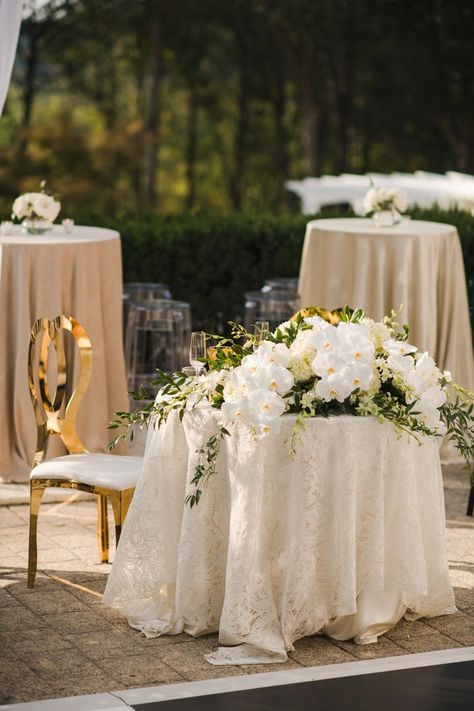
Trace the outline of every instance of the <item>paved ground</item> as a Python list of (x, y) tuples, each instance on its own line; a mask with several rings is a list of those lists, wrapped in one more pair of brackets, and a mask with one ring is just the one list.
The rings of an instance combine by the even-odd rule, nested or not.
[[(468, 487), (466, 474), (454, 468), (445, 472), (447, 515), (447, 541), (451, 575), (459, 611), (456, 615), (410, 623), (402, 622), (375, 645), (361, 647), (349, 642), (333, 642), (321, 636), (307, 638), (299, 642), (286, 665), (226, 667), (213, 667), (204, 660), (204, 653), (217, 647), (217, 635), (211, 635), (195, 640), (183, 635), (147, 640), (128, 627), (124, 619), (101, 604), (101, 596), (110, 566), (97, 564), (95, 501), (74, 495), (43, 505), (40, 518), (39, 557), (41, 570), (34, 591), (26, 589), (26, 563), (28, 506), (20, 504), (0, 506), (0, 702), (7, 703), (84, 694), (187, 680), (194, 680), (335, 663), (474, 645), (474, 519), (465, 516)], [(16, 500), (22, 501), (21, 491), (14, 491)]]

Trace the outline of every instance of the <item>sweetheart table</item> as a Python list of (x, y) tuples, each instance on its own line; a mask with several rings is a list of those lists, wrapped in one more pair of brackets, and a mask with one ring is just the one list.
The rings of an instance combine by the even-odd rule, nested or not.
[[(63, 227), (55, 226), (50, 234), (26, 236), (18, 225), (10, 235), (0, 235), (0, 299), (2, 314), (0, 321), (0, 481), (28, 481), (36, 442), (37, 430), (27, 382), (27, 368), (30, 331), (35, 320), (41, 317), (53, 318), (61, 314), (73, 315), (85, 328), (91, 338), (93, 354), (92, 380), (78, 412), (78, 432), (86, 447), (92, 451), (105, 451), (110, 440), (108, 424), (116, 411), (128, 409), (128, 402), (122, 341), (122, 271), (120, 236), (116, 231), (93, 227), (75, 226), (71, 234), (65, 234)], [(64, 454), (61, 443), (52, 441), (49, 455)]]
[(215, 431), (219, 413), (209, 407), (198, 407), (184, 416), (183, 424), (174, 413), (161, 428), (150, 426), (142, 476), (129, 510), (103, 600), (105, 604), (122, 612), (132, 626), (150, 637), (184, 632), (196, 636), (218, 631), (221, 647), (207, 658), (213, 664), (235, 664), (284, 661), (297, 639), (322, 632), (336, 639), (352, 639), (361, 644), (373, 642), (403, 617), (434, 616), (456, 612), (448, 571), (444, 535), (445, 524), (443, 488), (437, 443), (429, 437), (420, 445), (406, 435), (398, 440), (391, 425), (368, 418), (346, 416), (308, 419), (294, 457), (290, 456), (288, 439), (295, 424), (295, 415), (283, 416), (281, 432), (256, 440), (244, 425), (233, 425), (222, 443), (215, 473), (209, 480), (198, 505), (190, 509), (183, 501), (190, 491), (200, 445)]

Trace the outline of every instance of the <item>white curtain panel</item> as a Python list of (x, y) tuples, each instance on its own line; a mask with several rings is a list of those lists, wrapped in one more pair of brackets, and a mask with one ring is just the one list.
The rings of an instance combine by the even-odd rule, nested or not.
[(0, 117), (2, 114), (4, 105), (8, 90), (15, 57), (21, 22), (23, 0), (0, 0)]

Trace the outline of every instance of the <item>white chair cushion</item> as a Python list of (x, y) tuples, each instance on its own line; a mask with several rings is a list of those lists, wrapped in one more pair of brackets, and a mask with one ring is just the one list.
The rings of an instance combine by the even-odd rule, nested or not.
[(87, 453), (68, 455), (54, 458), (44, 461), (32, 470), (31, 478), (72, 480), (92, 486), (99, 486), (115, 490), (122, 490), (136, 486), (143, 464), (143, 457), (124, 456), (101, 453)]

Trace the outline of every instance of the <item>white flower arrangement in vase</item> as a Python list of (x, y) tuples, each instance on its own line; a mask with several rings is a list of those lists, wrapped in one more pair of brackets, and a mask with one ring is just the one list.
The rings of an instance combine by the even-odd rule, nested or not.
[(61, 203), (51, 195), (46, 192), (45, 187), (46, 183), (43, 180), (40, 186), (42, 192), (32, 193), (25, 193), (17, 197), (14, 202), (12, 208), (12, 219), (17, 219), (22, 221), (22, 227), (24, 232), (28, 234), (43, 234), (47, 232), (52, 228), (52, 224), (59, 214), (61, 207)]
[(380, 226), (391, 226), (401, 221), (400, 213), (404, 213), (408, 207), (407, 195), (403, 190), (396, 188), (375, 187), (372, 183), (372, 185), (365, 195), (363, 201), (364, 210), (366, 215), (371, 215)]

